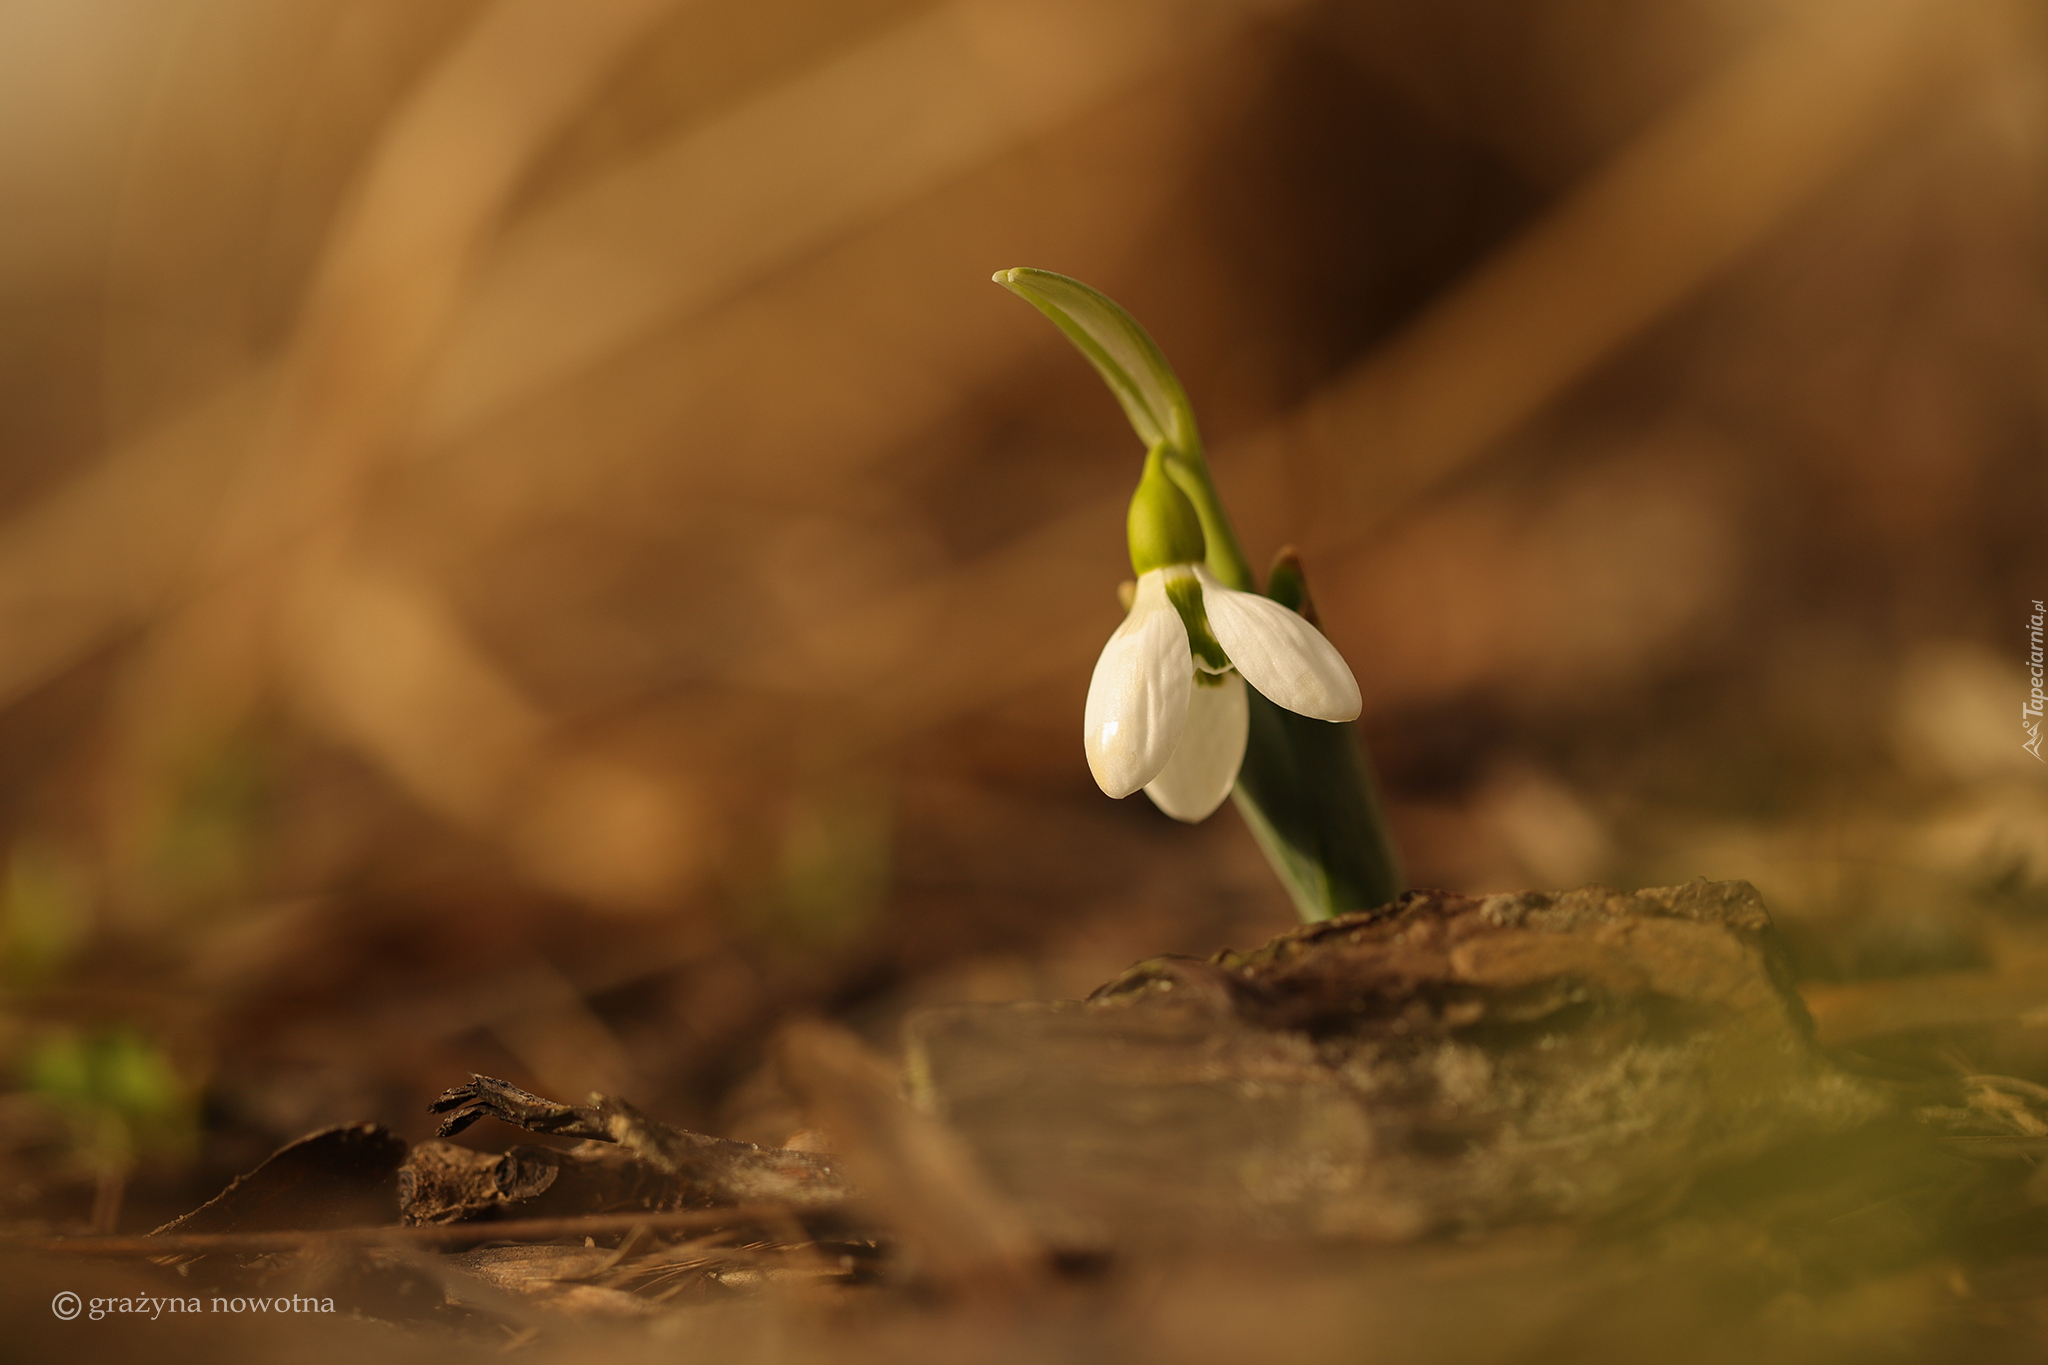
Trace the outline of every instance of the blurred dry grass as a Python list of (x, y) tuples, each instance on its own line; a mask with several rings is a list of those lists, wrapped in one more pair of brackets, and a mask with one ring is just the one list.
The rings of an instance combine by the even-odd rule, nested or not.
[[(987, 273), (1038, 264), (1096, 282), (1146, 320), (1188, 380), (1253, 557), (1303, 543), (1328, 628), (1358, 668), (1397, 826), (1418, 882), (1456, 887), (1753, 876), (1805, 937), (1810, 971), (1986, 969), (2044, 907), (2048, 797), (2014, 726), (2026, 602), (2048, 590), (2043, 422), (2043, 52), (2036, 11), (2013, 0), (1695, 0), (1657, 5), (1479, 0), (861, 0), (857, 3), (10, 0), (0, 11), (0, 442), (0, 809), (9, 861), (7, 1051), (115, 1023), (156, 1039), (206, 1103), (204, 1182), (312, 1123), (375, 1116), (419, 1132), (419, 1101), (472, 1067), (560, 1093), (625, 1090), (679, 1118), (772, 1140), (788, 1108), (753, 1075), (770, 1024), (800, 1009), (881, 1025), (913, 999), (1081, 991), (1140, 955), (1264, 938), (1289, 912), (1233, 816), (1190, 831), (1093, 792), (1074, 739), (1089, 660), (1112, 625), (1133, 444), (1089, 372)], [(55, 1217), (86, 1197), (23, 1155), (16, 1202)]]

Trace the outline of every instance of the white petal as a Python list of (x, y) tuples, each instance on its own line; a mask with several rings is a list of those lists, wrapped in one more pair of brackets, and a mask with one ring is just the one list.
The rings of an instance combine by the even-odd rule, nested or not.
[(1187, 718), (1193, 670), (1186, 627), (1167, 596), (1161, 569), (1140, 576), (1130, 613), (1108, 641), (1095, 666), (1086, 703), (1084, 742), (1089, 767), (1100, 787), (1111, 797), (1123, 798), (1159, 775), (1179, 744)]
[(1292, 711), (1326, 721), (1349, 721), (1361, 714), (1361, 695), (1352, 673), (1332, 644), (1306, 619), (1269, 598), (1225, 588), (1199, 565), (1195, 570), (1202, 584), (1205, 610), (1214, 635), (1245, 680), (1274, 703)]
[(1216, 810), (1232, 789), (1245, 752), (1248, 730), (1248, 710), (1243, 679), (1234, 672), (1223, 677), (1220, 685), (1196, 685), (1191, 689), (1186, 728), (1166, 767), (1144, 789), (1158, 808), (1178, 820), (1193, 823), (1206, 818)]

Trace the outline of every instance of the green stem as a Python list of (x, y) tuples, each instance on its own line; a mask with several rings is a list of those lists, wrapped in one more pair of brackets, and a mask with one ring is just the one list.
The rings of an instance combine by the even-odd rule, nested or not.
[(1244, 760), (1232, 796), (1237, 807), (1304, 921), (1313, 922), (1391, 902), (1404, 889), (1399, 859), (1383, 820), (1372, 770), (1354, 722), (1332, 724), (1289, 712), (1248, 688), (1250, 732)]
[(1169, 449), (1165, 464), (1168, 475), (1193, 504), (1200, 520), (1207, 544), (1206, 564), (1210, 572), (1227, 586), (1246, 592), (1258, 592), (1256, 580), (1214, 486), (1197, 436), (1192, 438), (1193, 450)]

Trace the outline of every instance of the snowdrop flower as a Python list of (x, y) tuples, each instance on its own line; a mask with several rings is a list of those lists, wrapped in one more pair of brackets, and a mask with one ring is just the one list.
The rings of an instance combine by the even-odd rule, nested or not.
[(1119, 799), (1141, 788), (1169, 816), (1194, 823), (1212, 814), (1232, 788), (1244, 755), (1248, 731), (1246, 683), (1283, 708), (1326, 721), (1353, 720), (1360, 712), (1360, 693), (1344, 660), (1314, 626), (1276, 601), (1224, 586), (1203, 566), (1204, 541), (1195, 509), (1165, 473), (1161, 447), (1153, 447), (1131, 506), (1128, 527), (1137, 585), (1128, 613), (1101, 653), (1092, 676), (1084, 717), (1086, 753), (1092, 774), (1106, 794)]

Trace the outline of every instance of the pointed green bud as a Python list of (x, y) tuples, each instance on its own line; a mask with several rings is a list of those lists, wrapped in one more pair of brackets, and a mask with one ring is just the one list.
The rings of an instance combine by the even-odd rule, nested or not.
[(1320, 619), (1308, 586), (1298, 551), (1289, 544), (1277, 553), (1268, 571), (1266, 596), (1295, 612), (1320, 629)]
[(1143, 473), (1130, 504), (1127, 519), (1128, 545), (1134, 571), (1140, 575), (1165, 566), (1200, 563), (1205, 557), (1205, 541), (1200, 519), (1191, 501), (1165, 472), (1163, 445), (1153, 445), (1147, 456)]

